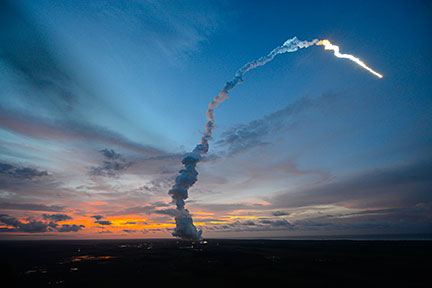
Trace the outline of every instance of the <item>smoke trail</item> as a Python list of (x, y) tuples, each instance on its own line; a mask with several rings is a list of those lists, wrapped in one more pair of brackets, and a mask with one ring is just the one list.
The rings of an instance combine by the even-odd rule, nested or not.
[(193, 220), (189, 212), (185, 207), (185, 201), (188, 197), (188, 190), (197, 180), (198, 173), (196, 169), (196, 165), (201, 159), (201, 157), (207, 153), (209, 148), (209, 142), (212, 138), (212, 134), (215, 128), (214, 113), (214, 109), (227, 98), (229, 91), (235, 87), (239, 83), (243, 82), (244, 75), (249, 71), (260, 66), (262, 66), (271, 61), (279, 54), (290, 52), (294, 52), (302, 48), (306, 48), (319, 42), (317, 38), (312, 41), (299, 41), (295, 36), (291, 39), (287, 40), (284, 44), (273, 49), (269, 54), (254, 61), (247, 63), (236, 72), (232, 80), (226, 83), (222, 90), (213, 99), (209, 104), (206, 116), (208, 121), (205, 126), (205, 130), (199, 144), (195, 147), (193, 151), (185, 156), (182, 161), (184, 168), (179, 171), (180, 175), (176, 176), (175, 183), (168, 193), (176, 204), (176, 208), (178, 213), (175, 218), (176, 226), (172, 235), (179, 237), (185, 240), (201, 240), (202, 231), (197, 229), (193, 224)]

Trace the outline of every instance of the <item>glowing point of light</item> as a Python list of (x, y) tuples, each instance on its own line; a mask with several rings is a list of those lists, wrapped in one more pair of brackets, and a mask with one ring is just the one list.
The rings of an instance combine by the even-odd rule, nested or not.
[(326, 40), (321, 40), (316, 43), (316, 45), (323, 45), (325, 50), (332, 50), (334, 51), (334, 55), (339, 58), (343, 58), (348, 59), (356, 63), (376, 76), (383, 79), (383, 75), (375, 71), (369, 67), (362, 61), (360, 59), (349, 54), (343, 54), (339, 52), (339, 46), (335, 45), (332, 44), (329, 40), (325, 39)]

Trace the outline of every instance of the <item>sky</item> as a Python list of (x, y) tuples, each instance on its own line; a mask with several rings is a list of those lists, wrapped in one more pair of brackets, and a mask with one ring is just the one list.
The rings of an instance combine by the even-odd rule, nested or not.
[(204, 238), (281, 238), (311, 236), (432, 233), (432, 47), (432, 5), (426, 1), (94, 1), (0, 0), (0, 188), (0, 239), (170, 238), (174, 227), (174, 206), (168, 192), (182, 166), (181, 159), (198, 144), (204, 129), (208, 104), (244, 64), (261, 57), (294, 36), (301, 40), (326, 39), (340, 46), (341, 52), (355, 55), (384, 76), (381, 80), (349, 60), (337, 58), (320, 45), (277, 56), (272, 62), (248, 72), (243, 82), (230, 91), (230, 97), (215, 110), (216, 127), (209, 152), (198, 165), (198, 181), (190, 190), (186, 205)]

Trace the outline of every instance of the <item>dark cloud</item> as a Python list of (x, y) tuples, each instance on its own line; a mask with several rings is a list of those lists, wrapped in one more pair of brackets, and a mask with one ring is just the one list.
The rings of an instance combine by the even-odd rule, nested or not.
[(4, 163), (0, 163), (0, 174), (9, 176), (17, 178), (30, 180), (36, 178), (45, 176), (49, 176), (47, 171), (41, 171), (34, 168), (26, 167), (18, 167), (10, 164)]
[[(64, 203), (66, 198), (73, 198), (77, 197), (77, 191), (70, 186), (68, 188), (63, 181), (67, 180), (61, 172), (46, 176), (47, 173), (38, 169), (34, 169), (30, 172), (28, 169), (15, 171), (11, 169), (8, 169), (10, 174), (0, 173), (0, 184), (2, 196), (0, 200), (0, 207), (4, 207), (5, 209), (24, 210), (59, 212), (64, 211), (64, 206), (54, 205), (38, 204), (41, 202), (45, 202), (50, 203), (54, 201), (57, 202)], [(28, 199), (32, 199), (31, 203), (27, 203)]]
[(90, 174), (94, 176), (106, 176), (113, 177), (118, 176), (121, 171), (127, 170), (127, 169), (130, 165), (130, 163), (121, 162), (115, 161), (103, 161), (103, 164), (100, 166), (91, 168)]
[(107, 159), (104, 160), (102, 165), (95, 167), (91, 167), (90, 175), (97, 176), (101, 176), (116, 177), (122, 172), (128, 169), (132, 164), (132, 162), (127, 162), (121, 155), (117, 153), (113, 150), (103, 149), (105, 150), (98, 151)]
[(39, 211), (60, 212), (61, 212), (66, 208), (63, 206), (52, 205), (50, 206), (42, 204), (22, 203), (18, 203), (0, 202), (0, 209), (11, 210), (18, 210)]
[(283, 216), (290, 215), (290, 213), (282, 211), (276, 211), (272, 212), (272, 215), (275, 216)]
[[(259, 218), (255, 220), (238, 221), (221, 223), (210, 223), (206, 224), (205, 229), (209, 231), (222, 232), (254, 232), (277, 231), (287, 231), (301, 235), (306, 233), (318, 235), (346, 235), (356, 233), (364, 234), (403, 233), (426, 233), (432, 229), (432, 202), (427, 203), (420, 203), (412, 207), (396, 208), (353, 210), (342, 209), (342, 212), (333, 212), (333, 214), (319, 213), (302, 213), (302, 219), (293, 219), (289, 221), (279, 218), (279, 216), (266, 218)], [(287, 236), (296, 234), (285, 234)], [(311, 210), (308, 207), (306, 211)]]
[(58, 233), (59, 232), (76, 232), (81, 230), (86, 227), (84, 226), (86, 225), (78, 225), (74, 224), (70, 225), (68, 224), (64, 224), (57, 228)]
[(112, 149), (105, 149), (98, 151), (101, 152), (105, 157), (109, 159), (114, 160), (120, 159), (121, 155), (117, 153)]
[(52, 225), (39, 221), (33, 219), (29, 219), (28, 223), (24, 223), (13, 217), (11, 217), (5, 214), (1, 214), (3, 215), (0, 215), (0, 222), (1, 222), (9, 226), (13, 226), (14, 228), (13, 229), (9, 229), (10, 232), (15, 232), (36, 233), (41, 233), (45, 232), (52, 231)]
[(152, 232), (159, 232), (163, 230), (159, 228), (149, 228), (151, 229), (146, 229), (147, 231)]
[(261, 218), (260, 223), (267, 225), (268, 225), (271, 227), (283, 227), (292, 228), (293, 226), (291, 223), (286, 220), (282, 219), (271, 220), (267, 219), (262, 219)]
[(45, 171), (40, 171), (36, 169), (25, 167), (24, 168), (20, 168), (16, 169), (15, 170), (12, 175), (19, 178), (30, 179), (37, 177), (47, 176), (49, 174)]
[(133, 229), (123, 229), (124, 232), (129, 233), (134, 233), (138, 231), (134, 229)]
[(106, 220), (100, 220), (104, 218), (104, 216), (100, 215), (94, 215), (89, 217), (93, 218), (97, 220), (93, 222), (101, 225), (104, 225), (109, 226), (107, 225), (112, 225), (112, 224), (110, 221)]
[(154, 210), (153, 213), (167, 215), (174, 217), (175, 217), (179, 216), (179, 211), (176, 209), (173, 208), (169, 209), (164, 209)]
[(100, 220), (93, 222), (101, 225), (111, 225), (113, 224), (109, 221), (105, 220)]
[(296, 226), (286, 220), (276, 219), (260, 219), (257, 221), (248, 220), (246, 221), (236, 221), (232, 223), (225, 223), (221, 225), (219, 224), (215, 224), (211, 226), (206, 226), (206, 229), (212, 231), (237, 232), (249, 232), (272, 231), (294, 230)]
[(282, 193), (270, 200), (277, 207), (299, 207), (317, 205), (338, 204), (346, 207), (355, 208), (412, 207), (419, 203), (432, 203), (432, 159), (429, 159), (411, 164), (382, 169), (376, 169), (345, 178), (338, 181), (334, 181), (315, 186), (302, 189), (296, 192), (291, 192)]
[(432, 230), (432, 205), (419, 204), (414, 207), (408, 208), (372, 209), (368, 209), (350, 213), (343, 213), (339, 215), (324, 215), (307, 219), (297, 220), (294, 224), (296, 230), (303, 231), (332, 231), (337, 234), (341, 231), (348, 232), (381, 234), (386, 233), (423, 233)]
[(307, 110), (321, 108), (324, 104), (328, 105), (337, 99), (340, 95), (331, 93), (327, 93), (317, 97), (305, 96), (298, 99), (284, 108), (265, 116), (261, 119), (251, 121), (247, 124), (241, 124), (234, 127), (223, 132), (220, 139), (215, 144), (219, 146), (227, 148), (229, 154), (245, 151), (251, 148), (269, 143), (265, 141), (265, 136), (272, 134), (276, 134), (289, 127), (289, 125), (293, 123), (292, 118)]
[(56, 222), (64, 221), (72, 219), (73, 218), (65, 214), (43, 214), (43, 218), (46, 220), (50, 220)]
[(13, 166), (9, 164), (4, 163), (0, 163), (0, 173), (6, 174), (10, 172), (8, 171), (10, 171), (14, 169), (14, 166)]
[[(144, 185), (140, 186), (140, 190), (150, 193), (155, 194), (160, 193), (164, 193), (169, 190), (173, 183), (175, 178), (174, 171), (172, 172), (174, 173), (165, 173), (165, 171), (161, 171), (161, 173), (165, 174), (169, 174), (162, 177), (160, 177), (153, 179)], [(154, 167), (154, 165), (148, 161), (144, 160), (144, 162), (148, 162), (148, 164)], [(140, 165), (145, 164), (143, 163), (134, 163), (135, 167), (135, 164)], [(161, 168), (165, 170), (162, 166)], [(181, 161), (176, 162), (178, 163)], [(168, 175), (171, 174), (173, 175)], [(179, 159), (180, 160), (180, 156)]]
[(22, 223), (21, 222), (17, 220), (17, 219), (6, 214), (0, 214), (0, 221), (5, 224), (11, 226), (18, 226)]
[(70, 225), (68, 224), (64, 224), (60, 226), (55, 222), (60, 221), (59, 219), (71, 219), (70, 217), (64, 214), (55, 214), (51, 215), (43, 214), (44, 219), (49, 220), (53, 220), (54, 222), (44, 222), (29, 218), (27, 223), (22, 222), (17, 219), (6, 214), (0, 214), (0, 222), (12, 227), (14, 228), (10, 228), (2, 229), (0, 231), (7, 232), (13, 232), (36, 233), (41, 233), (58, 231), (59, 232), (76, 232), (86, 227), (83, 225), (78, 225), (74, 224)]
[(54, 177), (48, 175), (47, 171), (42, 171), (34, 168), (17, 166), (12, 164), (0, 163), (0, 187), (2, 196), (0, 200), (0, 209), (19, 210), (46, 211), (62, 211), (63, 207), (54, 205), (52, 206), (48, 206), (43, 204), (27, 203), (21, 203), (19, 202), (34, 198), (34, 202), (41, 202), (41, 199), (47, 199), (47, 202), (51, 202), (54, 198), (50, 197), (45, 198), (44, 195), (54, 193), (58, 193), (61, 188), (54, 191), (55, 188), (59, 188)]
[(100, 219), (105, 218), (101, 215), (94, 215), (89, 217), (93, 218), (97, 220), (102, 220)]

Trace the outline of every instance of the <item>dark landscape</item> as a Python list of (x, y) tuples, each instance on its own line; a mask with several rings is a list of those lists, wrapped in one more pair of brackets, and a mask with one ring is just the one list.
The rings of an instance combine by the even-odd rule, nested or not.
[(170, 284), (185, 286), (194, 285), (258, 283), (271, 287), (277, 284), (295, 287), (314, 285), (320, 287), (336, 285), (346, 287), (367, 287), (373, 284), (383, 287), (389, 287), (402, 284), (408, 287), (426, 287), (429, 279), (427, 270), (432, 254), (432, 241), (388, 241), (324, 240), (241, 240), (211, 239), (201, 242), (191, 242), (172, 239), (140, 240), (98, 240), (28, 241), (4, 241), (0, 243), (2, 282), (7, 283), (6, 287), (133, 287), (153, 285)]

